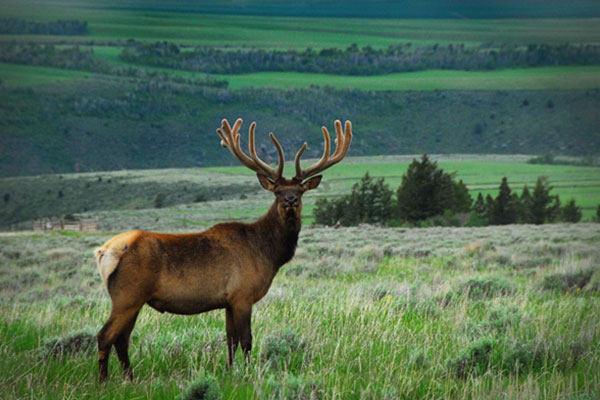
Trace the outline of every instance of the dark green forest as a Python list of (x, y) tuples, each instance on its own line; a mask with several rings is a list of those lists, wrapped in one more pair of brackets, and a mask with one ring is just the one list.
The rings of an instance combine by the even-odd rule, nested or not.
[(147, 43), (130, 40), (120, 53), (120, 57), (123, 61), (138, 64), (218, 74), (233, 74), (272, 71), (285, 71), (353, 75), (375, 75), (431, 69), (473, 70), (568, 65), (595, 65), (600, 63), (600, 46), (588, 44), (582, 45), (563, 44), (559, 45), (532, 45), (524, 46), (487, 44), (477, 47), (465, 47), (464, 44), (441, 46), (437, 44), (425, 46), (414, 46), (410, 43), (389, 46), (384, 49), (375, 49), (370, 46), (359, 48), (355, 43), (344, 49), (336, 48), (327, 48), (317, 51), (309, 48), (303, 51), (289, 50), (285, 51), (249, 50), (225, 50), (213, 47), (197, 47), (190, 51), (184, 51), (174, 43), (168, 42)]

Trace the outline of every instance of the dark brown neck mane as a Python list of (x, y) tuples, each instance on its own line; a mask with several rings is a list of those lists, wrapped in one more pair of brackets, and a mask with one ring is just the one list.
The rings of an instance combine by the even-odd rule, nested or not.
[(285, 220), (279, 215), (275, 201), (266, 214), (253, 224), (251, 224), (255, 229), (265, 247), (265, 252), (262, 254), (268, 254), (272, 262), (275, 272), (283, 265), (292, 259), (294, 255), (298, 240), (300, 229), (301, 231), (301, 218), (295, 214), (286, 216)]

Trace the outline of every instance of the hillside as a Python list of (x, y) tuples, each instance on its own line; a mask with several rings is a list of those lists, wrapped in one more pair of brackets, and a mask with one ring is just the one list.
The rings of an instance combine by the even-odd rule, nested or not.
[(171, 83), (138, 81), (122, 78), (95, 78), (48, 84), (29, 88), (1, 88), (0, 129), (0, 176), (127, 169), (230, 165), (232, 160), (224, 158), (215, 131), (222, 118), (244, 118), (248, 123), (241, 129), (245, 133), (250, 121), (257, 120), (257, 142), (267, 158), (274, 155), (266, 133), (273, 130), (291, 156), (305, 139), (309, 144), (308, 156), (318, 156), (322, 147), (321, 124), (332, 126), (333, 118), (352, 119), (357, 139), (351, 150), (352, 155), (436, 153), (496, 153), (586, 155), (600, 153), (600, 114), (600, 90), (530, 91), (506, 91), (494, 90), (379, 92), (317, 88), (280, 90), (249, 88), (233, 91)]
[[(484, 1), (466, 0), (449, 1), (445, 0), (406, 0), (401, 2), (393, 0), (379, 0), (366, 2), (358, 0), (298, 0), (293, 2), (273, 0), (213, 0), (203, 1), (181, 0), (169, 2), (157, 0), (102, 0), (96, 7), (102, 9), (167, 11), (172, 12), (253, 15), (312, 17), (394, 18), (528, 18), (552, 17), (556, 18), (573, 17), (587, 17), (600, 16), (600, 6), (593, 0), (488, 0)], [(81, 5), (81, 1), (66, 0), (62, 3)]]
[[(89, 217), (97, 218), (101, 229), (107, 231), (118, 231), (138, 228), (163, 230), (167, 231), (197, 229), (230, 219), (254, 220), (264, 213), (272, 201), (272, 195), (261, 189), (252, 171), (242, 166), (233, 167), (138, 170), (0, 178), (0, 229), (30, 228), (31, 219), (79, 213)], [(525, 163), (527, 156), (503, 155), (431, 155), (445, 171), (453, 173), (465, 182), (473, 198), (480, 192), (496, 197), (502, 176), (507, 176), (512, 190), (519, 194), (525, 184), (532, 188), (539, 176), (547, 176), (553, 188), (552, 193), (558, 194), (564, 203), (573, 197), (582, 209), (586, 221), (595, 215), (600, 199), (600, 168), (568, 165), (537, 165)], [(420, 155), (403, 156), (349, 157), (341, 164), (324, 172), (324, 181), (317, 190), (307, 193), (304, 198), (304, 222), (309, 225), (313, 220), (312, 212), (316, 199), (322, 197), (331, 198), (349, 193), (354, 185), (367, 172), (374, 176), (385, 178), (385, 182), (395, 191), (413, 158)], [(226, 150), (219, 147), (221, 157), (236, 164)], [(294, 170), (290, 161), (284, 171), (284, 176), (290, 176)]]

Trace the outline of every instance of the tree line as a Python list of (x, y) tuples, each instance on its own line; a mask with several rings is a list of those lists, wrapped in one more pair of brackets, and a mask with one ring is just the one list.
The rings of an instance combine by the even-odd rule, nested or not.
[(71, 20), (62, 20), (46, 22), (35, 22), (12, 18), (0, 18), (0, 34), (28, 34), (51, 35), (84, 35), (87, 33), (88, 27), (87, 21)]
[(600, 63), (600, 45), (580, 44), (570, 44), (552, 45), (547, 44), (522, 46), (508, 45), (468, 47), (463, 44), (451, 44), (444, 46), (436, 44), (414, 46), (410, 43), (395, 45), (380, 49), (367, 46), (360, 48), (354, 43), (345, 49), (335, 48), (326, 48), (319, 51), (309, 48), (303, 50), (227, 49), (205, 46), (197, 47), (189, 50), (167, 41), (151, 43), (129, 40), (120, 53), (120, 58), (126, 62), (185, 70), (219, 74), (232, 74), (274, 71), (286, 71), (351, 75), (372, 75), (432, 69), (467, 70), (486, 70), (506, 68), (566, 65), (591, 65)]
[[(413, 160), (396, 191), (396, 197), (383, 178), (374, 179), (367, 172), (363, 178), (353, 186), (351, 193), (339, 198), (329, 199), (321, 198), (316, 201), (314, 215), (316, 224), (350, 226), (365, 223), (394, 226), (403, 225), (429, 226), (433, 225), (474, 226), (499, 225), (520, 223), (535, 224), (558, 222), (579, 222), (583, 216), (581, 210), (572, 199), (562, 206), (558, 195), (551, 194), (552, 188), (545, 177), (539, 177), (532, 193), (526, 185), (520, 196), (511, 191), (506, 176), (502, 179), (497, 196), (478, 194), (477, 199), (473, 200), (462, 180), (456, 181), (454, 174), (448, 173), (440, 168), (424, 154), (420, 160)], [(600, 219), (600, 204), (597, 211)]]
[(0, 42), (0, 62), (67, 69), (142, 79), (154, 79), (184, 84), (224, 88), (228, 87), (228, 82), (208, 76), (201, 78), (193, 78), (146, 70), (130, 66), (115, 66), (94, 56), (93, 47), (81, 47), (77, 45), (69, 47), (57, 47), (51, 44), (26, 43), (12, 42)]

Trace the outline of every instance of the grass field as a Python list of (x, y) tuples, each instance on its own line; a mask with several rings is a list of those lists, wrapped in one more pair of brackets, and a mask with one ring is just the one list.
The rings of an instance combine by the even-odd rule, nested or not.
[(232, 371), (225, 370), (224, 313), (220, 311), (191, 317), (160, 314), (144, 306), (133, 332), (130, 353), (136, 382), (125, 383), (113, 351), (109, 365), (110, 381), (98, 386), (95, 335), (108, 316), (110, 305), (92, 259), (92, 249), (111, 236), (105, 233), (81, 234), (75, 232), (0, 236), (0, 357), (0, 397), (4, 399), (129, 398), (172, 399), (201, 375), (208, 379), (213, 389), (225, 399), (435, 399), (594, 399), (600, 397), (600, 325), (596, 316), (600, 311), (599, 228), (596, 224), (469, 228), (383, 229), (377, 228), (303, 229), (295, 259), (278, 273), (267, 296), (253, 308), (254, 347), (250, 364), (244, 365), (240, 354)]
[[(312, 85), (331, 86), (337, 89), (386, 90), (400, 91), (409, 90), (527, 90), (587, 89), (600, 88), (600, 66), (547, 67), (522, 69), (512, 69), (482, 72), (478, 71), (447, 71), (434, 70), (376, 76), (348, 76), (286, 72), (270, 72), (239, 75), (212, 75), (219, 79), (227, 80), (231, 89), (247, 87), (306, 88)], [(87, 72), (45, 67), (0, 63), (0, 78), (5, 85), (16, 86), (30, 86), (73, 79), (87, 78), (93, 74)], [(202, 78), (207, 74), (158, 68), (145, 67), (148, 69), (178, 75)]]
[[(495, 42), (524, 44), (533, 43), (600, 43), (600, 32), (597, 28), (598, 19), (500, 19), (496, 20), (458, 19), (452, 20), (434, 19), (430, 20), (416, 19), (401, 20), (350, 18), (304, 18), (221, 15), (171, 12), (146, 10), (134, 11), (110, 9), (106, 3), (98, 2), (91, 4), (79, 1), (49, 1), (43, 2), (13, 1), (3, 1), (2, 16), (41, 21), (48, 21), (60, 19), (78, 19), (88, 21), (89, 35), (71, 38), (75, 40), (91, 40), (104, 42), (132, 38), (155, 41), (168, 40), (183, 44), (245, 47), (315, 49), (331, 47), (346, 47), (354, 42), (361, 46), (384, 47), (402, 42), (429, 44), (463, 43), (470, 45)], [(17, 39), (32, 40), (64, 40), (65, 37), (22, 36), (2, 35), (5, 40)]]
[(588, 89), (600, 87), (600, 67), (548, 67), (521, 69), (511, 69), (491, 71), (462, 71), (434, 70), (374, 76), (349, 76), (287, 72), (257, 73), (242, 75), (214, 75), (228, 81), (232, 89), (251, 86), (266, 86), (287, 88), (291, 87), (302, 88), (313, 85), (330, 86), (340, 89), (381, 90), (442, 90), (446, 89), (455, 90), (515, 90)]
[[(272, 201), (272, 195), (261, 189), (252, 172), (243, 167), (215, 167), (205, 168), (126, 171), (52, 175), (0, 179), (4, 192), (10, 194), (10, 200), (0, 208), (0, 220), (5, 227), (19, 221), (28, 221), (33, 218), (85, 212), (89, 215), (98, 217), (101, 228), (108, 231), (130, 230), (135, 228), (185, 231), (197, 230), (228, 219), (251, 220), (265, 213)], [(531, 190), (539, 176), (547, 176), (554, 189), (551, 193), (559, 195), (564, 205), (572, 197), (582, 209), (585, 221), (592, 218), (600, 201), (600, 168), (553, 165), (534, 165), (525, 163), (527, 156), (459, 155), (433, 157), (446, 172), (455, 172), (458, 179), (463, 179), (474, 199), (479, 192), (496, 196), (502, 177), (506, 175), (513, 191), (520, 193), (526, 183)], [(392, 156), (388, 157), (348, 158), (340, 165), (324, 172), (324, 181), (318, 189), (307, 193), (304, 200), (304, 224), (312, 224), (312, 209), (317, 197), (329, 198), (349, 193), (353, 185), (367, 172), (376, 177), (383, 177), (395, 192), (413, 156)], [(164, 208), (152, 209), (154, 200), (159, 193), (165, 195)], [(293, 165), (287, 164), (285, 175), (293, 174)], [(239, 199), (242, 193), (247, 199)]]

